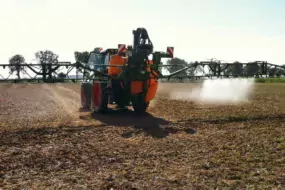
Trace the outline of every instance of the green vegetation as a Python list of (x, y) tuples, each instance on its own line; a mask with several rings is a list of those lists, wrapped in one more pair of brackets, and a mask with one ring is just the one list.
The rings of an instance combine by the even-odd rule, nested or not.
[(260, 83), (285, 83), (285, 77), (281, 77), (283, 78), (257, 78), (256, 77), (255, 82)]

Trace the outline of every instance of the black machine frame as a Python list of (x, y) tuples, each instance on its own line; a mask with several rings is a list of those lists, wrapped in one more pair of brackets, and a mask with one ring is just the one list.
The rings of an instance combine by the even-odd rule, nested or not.
[[(171, 67), (180, 66), (176, 64), (165, 65), (161, 63), (161, 58), (173, 58), (173, 56), (164, 52), (153, 52), (153, 45), (145, 28), (138, 28), (133, 31), (133, 43), (129, 62), (126, 66), (122, 66), (123, 71), (121, 75), (117, 77), (117, 79), (124, 80), (145, 80), (149, 77), (147, 73), (141, 74), (140, 71), (145, 69), (145, 67), (150, 67), (152, 72), (153, 71), (159, 75), (155, 78), (168, 81), (172, 79), (177, 79), (182, 80), (186, 79), (193, 80), (205, 77), (208, 78), (216, 77), (220, 78), (237, 77), (276, 77), (285, 76), (285, 66), (277, 65), (263, 61), (259, 61), (244, 63), (237, 62), (231, 63), (214, 60), (209, 61), (193, 62), (174, 72), (167, 75), (162, 75), (159, 68), (164, 67)], [(4, 77), (1, 73), (1, 68), (5, 69), (6, 67), (10, 68), (16, 65), (8, 64), (0, 64), (0, 82), (37, 82), (43, 82), (47, 83), (51, 82), (78, 81), (89, 81), (100, 78), (102, 80), (114, 79), (114, 77), (109, 75), (105, 72), (101, 72), (89, 66), (88, 63), (77, 62), (73, 63), (69, 62), (59, 62), (54, 65), (32, 64), (23, 64), (17, 65), (23, 68), (23, 72), (27, 73), (30, 78), (10, 79), (11, 73), (8, 77)], [(225, 74), (224, 71), (229, 68), (237, 66), (238, 65), (245, 66), (256, 65), (260, 68), (258, 72), (250, 75), (242, 73), (229, 74)], [(199, 75), (193, 74), (194, 75), (181, 76), (180, 73), (187, 70), (202, 70), (203, 74), (206, 67), (211, 73)], [(115, 54), (118, 53), (118, 48), (110, 48), (100, 53), (99, 48), (95, 48), (95, 50), (89, 54), (90, 55), (95, 52), (104, 55), (111, 52)], [(58, 71), (63, 67), (67, 68), (66, 78), (58, 78)], [(69, 73), (74, 69), (76, 69), (76, 78), (69, 78)], [(95, 64), (92, 66), (107, 67), (113, 67), (117, 65), (99, 64)], [(154, 64), (150, 65), (148, 63), (148, 56), (152, 54), (152, 59)], [(273, 68), (283, 71), (276, 74), (269, 71)], [(33, 77), (28, 74), (27, 69), (37, 75)], [(83, 74), (83, 78), (79, 78), (79, 72)], [(42, 76), (42, 78), (37, 78), (37, 76)]]

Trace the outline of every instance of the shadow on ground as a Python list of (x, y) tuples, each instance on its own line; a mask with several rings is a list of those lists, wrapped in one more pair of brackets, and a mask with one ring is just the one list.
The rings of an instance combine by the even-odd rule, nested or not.
[(79, 112), (90, 112), (91, 110), (92, 109), (84, 108), (79, 108)]
[(180, 132), (185, 132), (189, 134), (193, 134), (196, 132), (194, 129), (184, 128), (183, 129), (175, 126), (172, 122), (164, 119), (156, 117), (149, 113), (140, 114), (136, 114), (133, 110), (114, 110), (110, 109), (104, 113), (92, 113), (92, 118), (97, 120), (103, 123), (107, 126), (126, 127), (131, 127), (135, 129), (134, 131), (124, 133), (121, 135), (125, 138), (128, 138), (140, 133), (144, 133), (155, 138), (162, 138), (166, 137), (170, 134), (174, 134)]

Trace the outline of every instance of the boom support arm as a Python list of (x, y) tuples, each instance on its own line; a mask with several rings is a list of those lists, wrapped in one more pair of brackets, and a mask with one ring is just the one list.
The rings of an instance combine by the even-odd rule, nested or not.
[(133, 53), (145, 53), (147, 55), (151, 54), (153, 50), (153, 45), (149, 37), (146, 29), (144, 28), (138, 28), (137, 30), (133, 30), (133, 38), (134, 36), (133, 43)]

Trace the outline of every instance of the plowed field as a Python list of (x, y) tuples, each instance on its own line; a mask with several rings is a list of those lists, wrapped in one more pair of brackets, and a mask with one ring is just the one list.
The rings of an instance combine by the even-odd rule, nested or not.
[(201, 189), (232, 188), (285, 189), (285, 84), (257, 84), (251, 101), (245, 104), (237, 105), (207, 105), (195, 102), (180, 101), (169, 99), (169, 90), (176, 86), (191, 88), (195, 84), (170, 84), (162, 83), (156, 98), (151, 104), (147, 114), (143, 116), (135, 116), (132, 111), (114, 111), (107, 114), (94, 114), (80, 109), (80, 86), (76, 84), (0, 84), (0, 189), (59, 189)]

